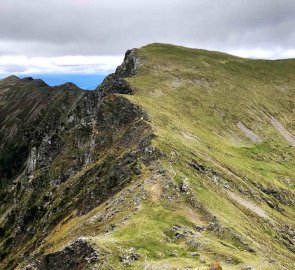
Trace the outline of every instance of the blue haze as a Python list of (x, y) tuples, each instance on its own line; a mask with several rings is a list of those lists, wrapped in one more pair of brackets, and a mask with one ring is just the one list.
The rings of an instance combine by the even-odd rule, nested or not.
[(35, 79), (41, 79), (46, 83), (51, 86), (55, 86), (63, 84), (67, 82), (71, 82), (75, 84), (82, 89), (93, 90), (102, 82), (105, 77), (105, 75), (93, 74), (30, 74), (28, 75), (19, 75), (18, 77), (22, 78), (27, 77), (31, 77)]

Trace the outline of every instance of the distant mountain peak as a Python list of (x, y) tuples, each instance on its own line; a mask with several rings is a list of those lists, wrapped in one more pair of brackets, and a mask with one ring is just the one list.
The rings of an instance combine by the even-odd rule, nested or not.
[(14, 83), (20, 80), (20, 78), (14, 75), (11, 75), (1, 80), (2, 82), (9, 83)]
[(81, 90), (81, 88), (80, 88), (75, 84), (71, 82), (67, 82), (63, 84), (62, 84), (56, 87), (66, 87), (67, 89), (74, 90)]

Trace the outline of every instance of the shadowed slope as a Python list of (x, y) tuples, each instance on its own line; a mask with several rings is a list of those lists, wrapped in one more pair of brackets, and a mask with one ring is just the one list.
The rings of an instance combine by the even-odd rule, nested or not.
[[(292, 144), (294, 133), (295, 60), (268, 61), (243, 59), (226, 54), (162, 44), (152, 44), (142, 48), (128, 51), (123, 64), (94, 92), (79, 92), (69, 107), (61, 103), (49, 102), (47, 109), (56, 104), (56, 108), (37, 117), (28, 134), (40, 134), (32, 139), (25, 163), (8, 182), (12, 183), (4, 192), (1, 220), (1, 243), (2, 265), (27, 269), (78, 269), (82, 266), (86, 269), (206, 269), (217, 260), (224, 269), (234, 270), (247, 269), (292, 269), (294, 260), (294, 193), (295, 149)], [(6, 114), (8, 123), (14, 123), (9, 116), (13, 111)], [(59, 111), (58, 117), (51, 118), (54, 111)], [(15, 197), (20, 203), (11, 203)], [(9, 253), (16, 246), (16, 251)]]

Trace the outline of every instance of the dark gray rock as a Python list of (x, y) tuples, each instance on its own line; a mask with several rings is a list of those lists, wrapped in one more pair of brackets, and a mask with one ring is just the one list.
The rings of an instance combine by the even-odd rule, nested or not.
[(205, 230), (205, 226), (201, 225), (197, 225), (196, 224), (195, 229), (197, 232), (201, 232)]
[[(139, 64), (135, 49), (127, 52), (124, 62), (119, 66), (114, 74), (109, 76), (96, 91), (85, 91), (70, 83), (55, 87), (50, 87), (40, 80), (11, 78), (1, 83), (0, 87), (10, 87), (7, 95), (1, 96), (1, 103), (6, 105), (0, 107), (0, 178), (5, 190), (0, 189), (1, 207), (2, 212), (13, 206), (1, 223), (0, 238), (1, 236), (0, 261), (13, 252), (15, 256), (9, 267), (13, 269), (24, 259), (28, 265), (33, 259), (32, 252), (59, 222), (71, 213), (82, 215), (87, 213), (123, 189), (141, 174), (141, 166), (150, 164), (162, 154), (150, 143), (154, 137), (152, 129), (148, 121), (148, 115), (143, 109), (122, 96), (114, 95), (120, 93), (129, 94), (133, 92), (124, 78), (135, 75)], [(115, 211), (102, 217), (101, 222), (115, 214)], [(63, 254), (53, 254), (47, 258), (52, 263), (52, 259)], [(86, 261), (92, 262), (94, 257), (88, 256)], [(27, 246), (25, 252), (20, 252), (23, 246)], [(72, 180), (71, 185), (67, 186), (68, 179)], [(82, 172), (78, 177), (72, 177)], [(13, 81), (13, 85), (8, 84)]]
[(195, 237), (191, 239), (186, 242), (187, 245), (191, 247), (196, 249), (200, 247), (200, 243), (197, 239), (196, 237)]
[(183, 178), (181, 183), (180, 186), (180, 191), (185, 192), (187, 192), (189, 189), (189, 184), (186, 178)]
[(40, 258), (35, 264), (31, 265), (27, 265), (24, 270), (34, 269), (43, 270), (74, 270), (87, 269), (90, 264), (94, 264), (100, 262), (102, 255), (97, 252), (85, 239), (79, 239), (73, 243), (69, 246), (62, 250), (54, 253), (48, 254)]
[(131, 248), (128, 250), (123, 254), (119, 256), (119, 258), (122, 263), (127, 266), (131, 265), (134, 261), (136, 261), (140, 259), (140, 255), (138, 254), (134, 248)]

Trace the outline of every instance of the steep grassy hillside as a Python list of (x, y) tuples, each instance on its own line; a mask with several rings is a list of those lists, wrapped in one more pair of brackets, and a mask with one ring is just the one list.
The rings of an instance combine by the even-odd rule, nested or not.
[[(162, 269), (210, 269), (217, 270), (219, 265), (224, 269), (237, 270), (293, 269), (295, 258), (294, 236), (295, 134), (295, 60), (268, 61), (244, 59), (221, 53), (160, 44), (152, 44), (142, 48), (128, 51), (123, 64), (93, 92), (86, 93), (80, 90), (70, 106), (58, 103), (56, 108), (64, 108), (55, 119), (57, 128), (44, 129), (43, 124), (55, 122), (41, 113), (34, 122), (30, 121), (23, 127), (38, 127), (38, 141), (34, 135), (28, 147), (21, 135), (17, 137), (28, 149), (23, 162), (5, 180), (8, 186), (1, 190), (6, 196), (1, 211), (0, 229), (1, 267), (5, 269)], [(0, 102), (7, 105), (10, 86), (0, 86)], [(2, 125), (2, 130), (14, 130), (11, 124)], [(5, 111), (4, 115), (9, 123), (11, 112)], [(49, 140), (55, 142), (53, 150), (47, 146)], [(47, 104), (42, 112), (50, 111)]]
[[(127, 80), (136, 93), (130, 99), (145, 108), (149, 113), (157, 137), (154, 143), (166, 156), (161, 160), (168, 173), (179, 186), (187, 181), (188, 189), (180, 198), (192, 205), (192, 200), (196, 200), (198, 206), (193, 211), (199, 215), (195, 222), (205, 224), (212, 222), (206, 213), (210, 213), (220, 227), (214, 231), (201, 233), (198, 251), (201, 257), (205, 257), (207, 261), (216, 260), (223, 262), (225, 269), (240, 269), (240, 264), (246, 263), (258, 269), (291, 269), (294, 262), (294, 227), (295, 215), (294, 211), (295, 131), (294, 124), (295, 108), (295, 60), (281, 60), (273, 61), (244, 59), (221, 53), (190, 49), (168, 45), (152, 44), (137, 51), (140, 61), (140, 67), (137, 75)], [(179, 211), (189, 206), (181, 206), (177, 200), (172, 206)], [(245, 251), (244, 242), (251, 246), (251, 252)]]

